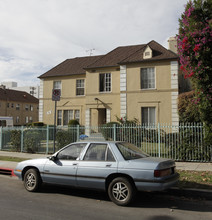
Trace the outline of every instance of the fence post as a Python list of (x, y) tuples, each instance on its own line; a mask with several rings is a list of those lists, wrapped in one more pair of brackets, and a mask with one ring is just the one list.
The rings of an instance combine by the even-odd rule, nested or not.
[(2, 136), (3, 132), (3, 127), (1, 127), (0, 130), (0, 150), (2, 150), (2, 141), (3, 143), (2, 139), (3, 135)]
[(47, 125), (46, 130), (47, 128), (46, 133), (47, 131), (46, 136), (46, 154), (48, 154), (49, 146), (49, 125)]
[(24, 140), (23, 134), (24, 128), (24, 126), (21, 126), (21, 152), (23, 152)]
[(161, 155), (161, 151), (160, 146), (161, 148), (160, 143), (160, 124), (158, 122), (158, 148), (159, 152), (158, 154), (159, 158)]
[(81, 126), (77, 125), (77, 141), (81, 140), (80, 139), (80, 136), (79, 138), (80, 134), (80, 127)]
[(113, 124), (113, 140), (116, 141), (116, 124)]

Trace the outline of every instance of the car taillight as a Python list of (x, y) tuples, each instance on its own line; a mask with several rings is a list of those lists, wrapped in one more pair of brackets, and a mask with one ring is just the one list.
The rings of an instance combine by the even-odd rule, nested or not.
[(170, 168), (162, 170), (154, 170), (154, 177), (161, 177), (168, 176), (172, 174), (172, 169)]

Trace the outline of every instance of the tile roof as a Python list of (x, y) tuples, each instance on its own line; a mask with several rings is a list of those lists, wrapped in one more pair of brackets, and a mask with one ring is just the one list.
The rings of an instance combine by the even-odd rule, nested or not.
[(6, 89), (0, 88), (0, 100), (9, 101), (19, 102), (22, 103), (22, 102), (27, 103), (34, 103), (38, 104), (39, 103), (39, 99), (36, 98), (28, 93), (23, 91), (19, 91), (10, 89)]
[[(111, 51), (105, 55), (95, 56), (83, 57), (79, 57), (71, 59), (68, 59), (58, 65), (37, 78), (42, 78), (58, 76), (68, 76), (78, 74), (85, 74), (87, 69), (97, 68), (110, 67), (115, 67), (124, 64), (140, 62), (144, 62), (160, 60), (174, 59), (178, 59), (178, 55), (171, 51), (166, 49), (161, 45), (155, 41), (151, 41), (147, 44), (136, 45), (128, 46), (124, 46), (118, 47)], [(153, 51), (153, 57), (149, 59), (143, 59), (143, 53), (148, 45)]]
[[(115, 66), (119, 66), (120, 64), (124, 64), (138, 62), (142, 62), (159, 60), (172, 59), (178, 59), (178, 55), (173, 52), (169, 50), (168, 50), (156, 42), (152, 41), (147, 44), (138, 45), (130, 46), (119, 47), (110, 52), (102, 57), (92, 64), (87, 67), (86, 69), (93, 68), (104, 67)], [(153, 54), (152, 58), (148, 59), (143, 59), (143, 53), (147, 46), (148, 46), (152, 49), (153, 53)]]
[(58, 76), (67, 76), (79, 74), (85, 74), (86, 72), (84, 68), (88, 66), (90, 64), (94, 62), (98, 59), (102, 57), (102, 55), (98, 56), (81, 57), (77, 57), (72, 59), (68, 59), (64, 61), (58, 65), (48, 71), (37, 78), (42, 78)]

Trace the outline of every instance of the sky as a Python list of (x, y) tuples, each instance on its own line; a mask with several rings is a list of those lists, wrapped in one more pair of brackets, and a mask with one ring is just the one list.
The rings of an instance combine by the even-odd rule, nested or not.
[(34, 86), (39, 85), (39, 76), (65, 60), (71, 58), (84, 56), (105, 54), (119, 46), (144, 44), (154, 40), (168, 48), (168, 38), (177, 34), (179, 25), (178, 20), (184, 11), (187, 0), (0, 0), (0, 83), (7, 81), (11, 81), (18, 82), (18, 86)]

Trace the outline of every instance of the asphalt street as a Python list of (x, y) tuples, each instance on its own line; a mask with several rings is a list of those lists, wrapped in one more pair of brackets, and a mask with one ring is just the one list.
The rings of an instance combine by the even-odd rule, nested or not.
[(157, 220), (198, 220), (202, 219), (207, 220), (212, 219), (212, 201), (210, 201), (199, 198), (186, 197), (178, 195), (171, 195), (167, 192), (157, 193), (139, 193), (136, 202), (130, 207), (120, 207), (111, 202), (105, 193), (64, 187), (45, 185), (39, 193), (30, 193), (25, 190), (21, 181), (14, 177), (0, 175), (0, 219), (14, 220), (21, 220), (25, 219), (36, 220), (46, 220), (55, 219), (59, 220), (76, 219), (90, 219), (94, 220), (99, 219), (128, 219)]

